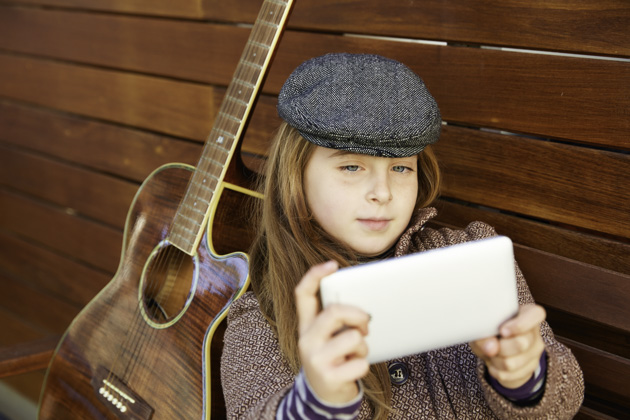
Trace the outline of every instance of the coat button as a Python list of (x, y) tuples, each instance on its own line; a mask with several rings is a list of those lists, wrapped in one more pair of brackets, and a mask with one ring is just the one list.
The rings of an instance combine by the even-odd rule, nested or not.
[(405, 383), (408, 379), (409, 375), (409, 371), (407, 367), (404, 363), (396, 362), (389, 365), (388, 368), (389, 373), (392, 384), (400, 386)]

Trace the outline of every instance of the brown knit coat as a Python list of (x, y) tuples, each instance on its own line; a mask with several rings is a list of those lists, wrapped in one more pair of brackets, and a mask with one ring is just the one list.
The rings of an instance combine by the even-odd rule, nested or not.
[[(395, 419), (557, 419), (573, 418), (583, 400), (584, 386), (582, 373), (572, 353), (555, 339), (546, 321), (541, 328), (548, 358), (548, 367), (545, 393), (537, 405), (530, 407), (518, 407), (499, 395), (484, 379), (485, 366), (472, 352), (467, 343), (398, 359), (409, 367), (409, 380), (400, 386), (392, 385), (392, 412), (389, 417)], [(230, 309), (221, 366), (221, 376), (228, 417), (250, 419), (274, 419), (278, 404), (293, 384), (294, 375), (281, 353), (276, 336), (260, 311), (254, 294), (248, 291)], [(435, 209), (427, 208), (419, 212), (410, 228), (401, 237), (396, 247), (396, 256), (437, 248), (496, 235), (492, 228), (480, 222), (471, 223), (465, 230), (435, 229), (424, 228), (424, 224), (437, 214)], [(517, 267), (519, 304), (533, 303), (533, 299), (521, 272)], [(369, 419), (373, 414), (365, 398), (358, 419)]]

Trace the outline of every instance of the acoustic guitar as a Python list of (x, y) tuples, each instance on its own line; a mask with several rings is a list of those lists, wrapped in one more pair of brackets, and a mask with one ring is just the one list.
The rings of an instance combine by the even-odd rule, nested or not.
[(248, 283), (248, 257), (243, 252), (217, 256), (212, 245), (212, 224), (219, 199), (225, 188), (239, 190), (237, 186), (228, 183), (226, 177), (240, 138), (290, 11), (292, 0), (265, 0), (252, 31), (196, 167), (183, 164), (169, 164), (157, 169), (143, 182), (132, 203), (126, 220), (122, 255), (117, 273), (108, 285), (85, 307), (71, 324), (59, 343), (46, 374), (39, 410), (39, 419), (134, 419), (141, 420), (210, 419), (210, 343), (217, 326), (224, 317), (231, 302), (243, 293)]

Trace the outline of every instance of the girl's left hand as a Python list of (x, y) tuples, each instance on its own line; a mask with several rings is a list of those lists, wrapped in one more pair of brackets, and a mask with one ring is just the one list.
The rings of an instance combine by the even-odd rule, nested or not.
[(546, 312), (541, 306), (532, 304), (520, 307), (518, 314), (500, 327), (500, 336), (485, 338), (470, 343), (473, 352), (485, 362), (489, 374), (493, 377), (504, 387), (514, 389), (523, 385), (531, 378), (539, 364), (539, 361), (545, 346), (540, 333), (540, 324), (546, 319)]

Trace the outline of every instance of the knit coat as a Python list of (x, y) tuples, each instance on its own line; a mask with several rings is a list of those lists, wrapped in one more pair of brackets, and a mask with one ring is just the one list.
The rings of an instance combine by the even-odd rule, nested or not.
[[(486, 380), (484, 363), (473, 353), (468, 344), (463, 344), (397, 359), (390, 362), (403, 362), (409, 370), (409, 379), (400, 386), (392, 384), (392, 411), (388, 418), (398, 419), (570, 419), (576, 414), (583, 400), (584, 386), (581, 369), (570, 350), (556, 340), (548, 324), (544, 322), (541, 326), (541, 333), (546, 346), (547, 360), (547, 374), (544, 393), (537, 405), (526, 407), (515, 405), (496, 392)], [(221, 366), (221, 376), (228, 418), (273, 419), (278, 405), (291, 387), (295, 376), (281, 353), (276, 335), (260, 311), (255, 295), (248, 291), (230, 307)], [(395, 257), (497, 235), (494, 229), (482, 222), (473, 222), (465, 230), (438, 229), (425, 228), (425, 223), (436, 215), (435, 209), (429, 208), (420, 211), (396, 245)], [(520, 269), (516, 266), (519, 305), (535, 302)], [(358, 419), (372, 419), (372, 409), (364, 397)]]

